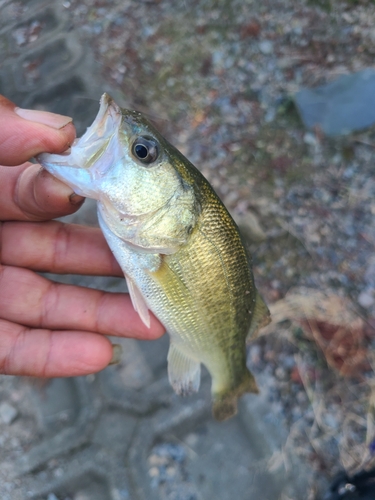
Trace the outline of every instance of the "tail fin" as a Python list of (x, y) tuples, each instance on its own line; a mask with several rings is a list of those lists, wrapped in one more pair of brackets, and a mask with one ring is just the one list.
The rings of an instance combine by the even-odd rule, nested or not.
[(219, 421), (223, 421), (228, 419), (237, 414), (237, 406), (238, 398), (245, 393), (260, 393), (254, 377), (250, 371), (246, 370), (244, 376), (243, 381), (235, 388), (225, 393), (214, 395), (213, 407), (212, 410), (214, 418)]

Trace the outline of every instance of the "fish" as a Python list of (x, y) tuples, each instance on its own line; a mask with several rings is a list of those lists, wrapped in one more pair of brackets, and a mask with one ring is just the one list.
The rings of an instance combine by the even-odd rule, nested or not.
[(219, 422), (236, 415), (238, 398), (245, 393), (258, 393), (258, 388), (254, 377), (246, 365), (246, 341), (255, 337), (259, 329), (270, 321), (269, 310), (255, 287), (250, 256), (233, 219), (209, 183), (196, 167), (160, 134), (152, 123), (139, 112), (120, 108), (106, 92), (101, 98), (99, 111), (94, 121), (81, 138), (76, 140), (68, 150), (61, 154), (42, 153), (36, 158), (46, 170), (72, 188), (78, 195), (96, 199), (99, 224), (108, 244), (124, 273), (132, 303), (145, 325), (150, 326), (150, 310), (162, 322), (170, 337), (168, 356), (168, 374), (170, 383), (177, 394), (187, 395), (199, 390), (202, 363), (211, 375), (212, 413)]

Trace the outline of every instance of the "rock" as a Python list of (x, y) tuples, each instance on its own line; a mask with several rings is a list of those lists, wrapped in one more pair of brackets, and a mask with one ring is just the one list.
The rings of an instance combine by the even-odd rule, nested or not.
[(89, 494), (83, 491), (80, 491), (74, 495), (73, 500), (91, 500), (89, 499), (93, 497), (90, 497)]
[(309, 132), (308, 132), (304, 134), (303, 140), (305, 144), (316, 147), (318, 143), (316, 136), (313, 134)]
[(18, 411), (14, 407), (9, 404), (5, 402), (0, 404), (0, 419), (6, 424), (11, 424), (16, 418), (18, 414)]
[(159, 469), (156, 467), (152, 467), (149, 469), (149, 473), (150, 477), (158, 477), (159, 475)]
[(286, 378), (286, 371), (282, 366), (281, 368), (280, 366), (276, 368), (275, 373), (276, 377), (281, 380), (287, 379)]
[(253, 18), (250, 22), (246, 24), (241, 27), (240, 34), (242, 39), (249, 37), (257, 37), (259, 34), (261, 30), (261, 26), (257, 20)]
[(271, 41), (267, 40), (262, 40), (264, 41), (259, 42), (259, 49), (262, 54), (267, 55), (272, 54), (273, 50), (273, 44)]
[(294, 99), (304, 124), (307, 128), (312, 129), (317, 126), (326, 134), (331, 136), (344, 135), (366, 128), (375, 123), (375, 70), (368, 68), (362, 71), (352, 74), (342, 76), (335, 81), (313, 89), (303, 89), (296, 94)]
[(363, 291), (362, 291), (358, 297), (358, 302), (362, 307), (367, 308), (365, 309), (370, 308), (374, 305), (375, 301), (374, 290), (372, 289), (367, 289)]
[(299, 60), (293, 57), (281, 57), (283, 58), (279, 58), (277, 62), (278, 67), (282, 70), (288, 69), (294, 67), (298, 61)]
[(324, 414), (323, 419), (324, 422), (327, 426), (332, 428), (335, 429), (338, 427), (338, 422), (336, 416), (333, 414), (328, 412)]
[(58, 500), (57, 496), (53, 493), (49, 493), (47, 499), (48, 500)]

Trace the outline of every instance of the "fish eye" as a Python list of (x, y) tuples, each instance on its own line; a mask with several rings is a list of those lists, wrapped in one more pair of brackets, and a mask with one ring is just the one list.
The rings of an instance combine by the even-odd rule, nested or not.
[(144, 137), (138, 137), (134, 142), (132, 148), (132, 153), (138, 160), (144, 164), (149, 164), (153, 162), (157, 159), (158, 155), (158, 148), (156, 142), (152, 138)]

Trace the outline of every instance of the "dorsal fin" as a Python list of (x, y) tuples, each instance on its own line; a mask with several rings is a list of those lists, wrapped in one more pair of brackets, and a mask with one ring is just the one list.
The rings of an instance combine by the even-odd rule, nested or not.
[(246, 338), (246, 342), (256, 338), (256, 337), (260, 329), (270, 323), (271, 319), (270, 313), (268, 308), (258, 291), (256, 291), (255, 306), (249, 331)]

